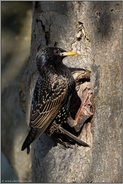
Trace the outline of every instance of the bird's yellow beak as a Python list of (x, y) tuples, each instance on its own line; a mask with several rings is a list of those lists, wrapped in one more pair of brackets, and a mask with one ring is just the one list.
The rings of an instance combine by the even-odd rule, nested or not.
[(67, 52), (62, 52), (61, 55), (64, 56), (75, 56), (80, 55), (76, 52), (69, 51)]

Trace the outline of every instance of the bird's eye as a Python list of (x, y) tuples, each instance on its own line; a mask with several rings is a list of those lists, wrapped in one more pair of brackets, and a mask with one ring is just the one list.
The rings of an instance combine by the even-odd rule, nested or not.
[(56, 55), (59, 55), (60, 51), (61, 50), (57, 49), (54, 51)]

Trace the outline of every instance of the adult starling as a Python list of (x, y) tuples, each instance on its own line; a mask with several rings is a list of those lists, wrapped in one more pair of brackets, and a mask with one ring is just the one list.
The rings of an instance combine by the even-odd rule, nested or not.
[[(73, 56), (78, 54), (75, 52), (68, 52), (60, 48), (52, 47), (47, 47), (39, 50), (36, 56), (36, 60), (37, 68), (39, 72), (39, 76), (36, 83), (33, 95), (31, 108), (30, 121), (30, 130), (23, 144), (21, 150), (23, 151), (26, 147), (27, 149), (27, 154), (29, 151), (29, 147), (32, 142), (40, 135), (47, 130), (50, 125), (54, 122), (57, 124), (66, 123), (69, 115), (69, 108), (70, 100), (75, 89), (75, 82), (73, 77), (72, 76), (70, 71), (67, 66), (63, 64), (62, 60), (67, 56)], [(75, 139), (75, 136), (72, 137), (71, 134), (63, 129), (63, 130), (67, 135), (69, 138), (71, 135), (71, 139)], [(76, 142), (79, 140), (79, 144), (84, 144), (82, 143), (84, 142), (76, 138)]]

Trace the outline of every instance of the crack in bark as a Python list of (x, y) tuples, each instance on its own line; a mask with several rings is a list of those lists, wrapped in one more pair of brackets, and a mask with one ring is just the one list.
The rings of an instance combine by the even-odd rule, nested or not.
[(79, 25), (78, 26), (77, 36), (76, 34), (77, 41), (79, 41), (83, 38), (81, 37), (85, 38), (89, 43), (90, 41), (90, 40), (87, 35), (87, 33), (84, 26), (84, 23), (83, 23), (79, 21), (78, 22)]
[(48, 46), (50, 42), (50, 29), (51, 25), (49, 25), (49, 30), (47, 32), (46, 29), (45, 25), (44, 25), (42, 20), (38, 19), (36, 19), (36, 21), (41, 23), (41, 25), (42, 29), (45, 34), (46, 46)]

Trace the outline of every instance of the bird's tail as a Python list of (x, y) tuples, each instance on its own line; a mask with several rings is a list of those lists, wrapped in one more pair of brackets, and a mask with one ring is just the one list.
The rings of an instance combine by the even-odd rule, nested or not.
[(30, 151), (30, 147), (29, 147), (32, 142), (37, 138), (38, 133), (38, 129), (34, 128), (36, 129), (32, 128), (31, 128), (23, 144), (21, 149), (22, 151), (26, 149), (27, 147), (27, 153), (28, 155)]
[(62, 133), (71, 140), (77, 143), (78, 145), (86, 147), (91, 147), (89, 145), (75, 136), (60, 126), (59, 128), (61, 132)]

